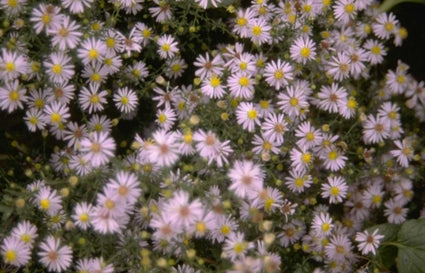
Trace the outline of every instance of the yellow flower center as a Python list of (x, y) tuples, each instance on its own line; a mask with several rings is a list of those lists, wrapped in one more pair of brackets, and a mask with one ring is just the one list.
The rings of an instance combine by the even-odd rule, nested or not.
[(48, 210), (50, 207), (50, 201), (47, 199), (45, 198), (40, 200), (40, 205), (43, 211), (44, 210)]
[(103, 126), (102, 125), (98, 123), (97, 125), (96, 123), (93, 127), (94, 130), (98, 132), (102, 131), (103, 130)]
[(239, 254), (243, 252), (245, 248), (244, 249), (244, 244), (242, 243), (236, 243), (234, 246), (234, 250), (236, 254)]
[(111, 210), (112, 209), (115, 207), (115, 202), (109, 199), (107, 199), (105, 203), (106, 208)]
[(270, 211), (272, 207), (272, 206), (275, 202), (273, 198), (269, 198), (265, 201), (264, 206), (266, 210), (266, 211)]
[(332, 150), (332, 152), (331, 150), (328, 154), (328, 159), (333, 161), (337, 159), (338, 158), (338, 154), (337, 152)]
[(298, 100), (297, 98), (293, 97), (291, 98), (290, 98), (289, 102), (292, 107), (293, 107), (297, 106), (299, 101)]
[(15, 67), (16, 68), (14, 63), (12, 62), (6, 62), (5, 67), (7, 72), (11, 72), (15, 71)]
[(220, 79), (217, 77), (215, 77), (213, 76), (210, 81), (211, 86), (215, 88), (216, 87), (218, 87), (221, 83)]
[(99, 103), (99, 96), (97, 94), (93, 94), (92, 96), (91, 94), (90, 101), (92, 104), (96, 104)]
[(308, 151), (307, 153), (302, 154), (301, 159), (302, 162), (306, 164), (306, 163), (310, 163), (311, 161), (312, 156), (311, 155)]
[(7, 250), (4, 256), (7, 263), (8, 262), (14, 262), (17, 258), (17, 252), (14, 250)]
[(301, 178), (296, 178), (295, 180), (295, 184), (297, 187), (301, 187), (304, 186), (304, 180)]
[(247, 68), (247, 63), (245, 62), (241, 62), (239, 66), (241, 70), (246, 70)]
[(142, 32), (142, 36), (145, 38), (149, 38), (151, 35), (151, 33), (149, 29), (144, 29)]
[(91, 75), (91, 80), (95, 82), (100, 82), (101, 80), (101, 75), (99, 73), (95, 72)]
[(381, 196), (379, 195), (374, 195), (372, 198), (372, 202), (375, 204), (380, 204), (382, 200)]
[(54, 74), (58, 74), (57, 75), (62, 73), (62, 66), (59, 64), (55, 64), (52, 66), (52, 70)]
[(355, 99), (354, 98), (350, 98), (347, 103), (347, 106), (349, 109), (353, 109), (357, 108), (357, 103)]
[(329, 230), (330, 228), (330, 224), (328, 223), (323, 223), (321, 227), (324, 232), (330, 231)]
[(345, 10), (348, 14), (352, 14), (354, 12), (355, 8), (354, 4), (350, 4), (352, 3), (348, 4), (345, 6)]
[(61, 120), (61, 115), (58, 113), (52, 113), (51, 116), (51, 122), (55, 123), (59, 123)]
[(94, 49), (90, 49), (88, 53), (88, 56), (90, 60), (97, 59), (99, 57), (99, 53), (98, 50)]
[(190, 133), (186, 133), (188, 134), (185, 134), (183, 138), (183, 142), (186, 144), (191, 144), (192, 142), (192, 134)]
[(18, 91), (14, 90), (10, 92), (9, 95), (9, 99), (14, 102), (18, 101), (19, 99), (19, 95)]
[(228, 225), (224, 225), (220, 228), (220, 232), (224, 235), (225, 235), (229, 234), (230, 230), (230, 227)]
[(340, 191), (338, 187), (334, 186), (332, 186), (330, 190), (330, 194), (334, 196), (338, 195)]
[(111, 66), (113, 63), (112, 59), (110, 58), (105, 58), (104, 62), (107, 66)]
[(38, 121), (36, 117), (31, 117), (29, 120), (29, 121), (31, 124), (36, 125)]
[(200, 222), (196, 223), (196, 230), (199, 232), (204, 233), (206, 230), (206, 226), (204, 222)]
[(386, 31), (390, 31), (389, 32), (393, 30), (394, 28), (394, 27), (393, 23), (389, 22), (388, 21), (385, 25), (385, 27)]
[(256, 118), (257, 117), (257, 113), (255, 109), (250, 109), (252, 110), (249, 110), (247, 114), (248, 118), (252, 120)]
[(315, 136), (313, 132), (307, 132), (305, 136), (307, 141), (311, 142), (312, 141), (315, 139)]
[(46, 13), (42, 15), (41, 19), (43, 24), (49, 24), (51, 22), (51, 18), (49, 14)]
[(159, 115), (158, 120), (160, 123), (164, 123), (167, 119), (166, 115), (162, 113), (162, 114)]
[(312, 9), (311, 5), (307, 4), (306, 5), (305, 4), (303, 8), (304, 12), (309, 13)]
[(261, 27), (257, 26), (255, 26), (252, 28), (252, 32), (254, 36), (259, 36), (261, 33), (262, 32)]
[(93, 153), (97, 153), (101, 151), (101, 146), (98, 142), (94, 142), (93, 144), (92, 142), (91, 150)]
[(25, 233), (23, 234), (22, 234), (20, 238), (22, 242), (23, 241), (25, 243), (29, 243), (31, 241), (31, 237), (30, 234), (26, 233)]
[(247, 21), (246, 18), (242, 17), (238, 17), (236, 21), (237, 25), (242, 26), (243, 26), (247, 25)]
[(300, 53), (301, 57), (306, 58), (310, 55), (310, 49), (306, 47), (302, 47), (304, 48), (301, 48)]
[(80, 221), (86, 223), (84, 222), (88, 222), (89, 218), (88, 214), (86, 213), (82, 213), (81, 215), (80, 213), (79, 219)]
[(371, 50), (372, 54), (377, 55), (379, 55), (381, 52), (381, 50), (379, 46), (376, 45), (372, 47)]
[(249, 85), (249, 79), (246, 77), (244, 76), (240, 78), (239, 81), (240, 86), (245, 87)]
[(163, 51), (168, 52), (170, 49), (170, 45), (168, 44), (163, 44), (165, 45), (161, 45), (163, 46), (161, 47)]
[(398, 83), (402, 84), (403, 83), (404, 83), (406, 79), (405, 78), (403, 75), (398, 75), (396, 79)]
[(284, 74), (282, 70), (278, 69), (280, 70), (275, 71), (274, 74), (275, 79), (279, 80), (283, 78)]
[(172, 67), (173, 72), (178, 73), (176, 72), (180, 71), (181, 67), (180, 64), (174, 64)]
[(12, 8), (13, 8), (17, 7), (18, 3), (18, 1), (16, 0), (8, 0), (8, 6)]
[(128, 97), (124, 96), (121, 98), (121, 102), (123, 105), (127, 105), (129, 102), (129, 101)]

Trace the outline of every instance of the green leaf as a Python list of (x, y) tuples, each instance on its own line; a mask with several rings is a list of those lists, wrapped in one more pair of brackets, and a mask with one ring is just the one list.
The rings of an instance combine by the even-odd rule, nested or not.
[(377, 225), (367, 229), (369, 233), (373, 233), (374, 230), (379, 229), (378, 233), (384, 236), (379, 247), (377, 252), (378, 254), (377, 256), (381, 265), (385, 267), (382, 269), (390, 269), (394, 265), (397, 254), (397, 248), (392, 245), (386, 245), (382, 243), (387, 242), (396, 242), (398, 233), (401, 227), (400, 225), (387, 223), (383, 224)]
[(387, 12), (393, 8), (395, 6), (401, 3), (412, 3), (425, 4), (425, 0), (386, 0), (380, 5), (379, 10), (382, 12)]
[(425, 266), (425, 219), (420, 219), (416, 220), (410, 220), (405, 222), (402, 226), (398, 234), (398, 247), (397, 268), (400, 273), (419, 273), (424, 272)]

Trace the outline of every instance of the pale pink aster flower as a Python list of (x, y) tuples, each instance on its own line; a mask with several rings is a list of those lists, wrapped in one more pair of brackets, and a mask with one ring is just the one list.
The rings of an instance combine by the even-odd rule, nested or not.
[(358, 244), (358, 249), (363, 253), (361, 254), (365, 255), (369, 253), (372, 252), (373, 255), (376, 255), (376, 250), (379, 246), (380, 242), (384, 237), (383, 235), (378, 234), (379, 230), (380, 229), (375, 229), (371, 235), (366, 229), (364, 232), (357, 232), (355, 238), (355, 239)]
[(27, 264), (31, 258), (31, 251), (30, 247), (18, 238), (13, 236), (9, 236), (4, 239), (2, 243), (0, 248), (0, 252), (4, 262), (15, 266), (19, 267), (23, 266)]
[(69, 268), (71, 264), (72, 260), (72, 248), (68, 246), (61, 246), (60, 240), (53, 237), (54, 236), (49, 236), (43, 240), (43, 241), (40, 245), (40, 251), (38, 254), (40, 257), (40, 262), (45, 266), (46, 266), (49, 271), (61, 272)]
[(228, 176), (231, 180), (231, 184), (229, 188), (231, 190), (238, 196), (242, 198), (245, 198), (255, 194), (263, 188), (263, 182), (265, 175), (263, 171), (260, 166), (250, 161), (244, 160), (246, 161), (238, 161), (234, 162), (233, 167), (229, 171)]
[(81, 140), (81, 152), (85, 154), (84, 159), (90, 162), (93, 167), (99, 167), (108, 163), (110, 159), (114, 156), (114, 151), (115, 153), (116, 146), (115, 142), (113, 138), (109, 136), (109, 133), (103, 132), (94, 132), (87, 137)]
[(177, 161), (179, 157), (180, 151), (179, 152), (178, 134), (174, 132), (168, 132), (165, 130), (159, 130), (153, 133), (154, 144), (147, 147), (147, 155), (149, 159), (152, 163), (161, 167), (174, 165), (173, 164)]

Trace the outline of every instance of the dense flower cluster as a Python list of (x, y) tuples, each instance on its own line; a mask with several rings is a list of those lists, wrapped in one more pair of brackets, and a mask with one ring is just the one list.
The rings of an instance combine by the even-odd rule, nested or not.
[[(293, 271), (308, 258), (317, 272), (349, 272), (369, 266), (360, 255), (372, 260), (383, 237), (377, 229), (369, 231), (365, 228), (384, 222), (399, 224), (407, 219), (421, 162), (424, 158), (420, 134), (405, 122), (408, 116), (420, 122), (425, 122), (425, 86), (409, 75), (409, 66), (400, 61), (395, 69), (379, 75), (389, 44), (400, 46), (407, 33), (392, 13), (380, 13), (375, 0), (264, 0), (242, 1), (214, 0), (112, 0), (44, 1), (15, 0), (1, 1), (0, 8), (7, 23), (1, 31), (0, 78), (0, 109), (7, 114), (19, 115), (30, 134), (57, 145), (46, 158), (34, 157), (34, 167), (26, 175), (33, 180), (24, 183), (16, 197), (16, 217), (2, 236), (1, 255), (6, 266), (38, 268), (59, 272), (266, 272)], [(149, 105), (155, 112), (149, 126), (130, 135), (120, 134), (119, 122), (136, 128)], [(201, 34), (218, 35), (205, 38)]]

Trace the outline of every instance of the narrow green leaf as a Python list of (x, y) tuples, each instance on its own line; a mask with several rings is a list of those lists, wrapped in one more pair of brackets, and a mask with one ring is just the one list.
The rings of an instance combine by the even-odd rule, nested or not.
[(425, 4), (425, 0), (386, 0), (380, 5), (379, 10), (382, 12), (386, 12), (390, 11), (393, 7), (401, 3), (412, 3)]

